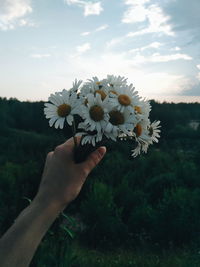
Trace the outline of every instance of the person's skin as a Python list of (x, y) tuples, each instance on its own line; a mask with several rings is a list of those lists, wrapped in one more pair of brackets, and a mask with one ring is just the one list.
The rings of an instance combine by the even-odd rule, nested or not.
[(41, 240), (55, 219), (71, 201), (75, 199), (79, 193), (88, 175), (92, 170), (102, 159), (106, 151), (106, 147), (101, 147), (88, 156), (88, 158), (83, 163), (75, 164), (73, 158), (73, 150), (74, 146), (73, 139), (69, 139), (67, 142), (55, 148), (55, 152), (50, 152), (47, 156), (41, 183), (37, 194), (31, 204), (24, 210), (22, 212), (11, 227), (0, 240), (0, 267), (27, 267), (29, 264)]

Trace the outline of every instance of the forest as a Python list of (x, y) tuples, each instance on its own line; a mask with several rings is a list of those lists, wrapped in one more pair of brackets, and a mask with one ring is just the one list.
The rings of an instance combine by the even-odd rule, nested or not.
[[(159, 143), (151, 146), (147, 154), (143, 154), (136, 158), (132, 158), (130, 153), (132, 146), (131, 141), (114, 143), (110, 141), (107, 145), (107, 154), (101, 163), (91, 174), (79, 196), (57, 219), (44, 238), (32, 262), (31, 267), (76, 267), (99, 266), (112, 267), (116, 266), (151, 267), (189, 267), (195, 267), (200, 266), (200, 109), (200, 103), (161, 103), (151, 100), (152, 109), (151, 114), (151, 120), (161, 120), (161, 137)], [(43, 115), (44, 102), (22, 102), (16, 99), (0, 98), (0, 231), (1, 235), (9, 228), (22, 209), (29, 205), (37, 191), (47, 153), (71, 136), (70, 131), (57, 130), (49, 127), (48, 122)]]

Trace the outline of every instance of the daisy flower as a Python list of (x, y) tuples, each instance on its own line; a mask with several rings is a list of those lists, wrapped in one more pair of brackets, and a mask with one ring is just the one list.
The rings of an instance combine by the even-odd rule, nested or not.
[(142, 143), (150, 143), (150, 139), (148, 127), (149, 127), (150, 123), (149, 119), (144, 120), (143, 118), (142, 120), (137, 123), (134, 129), (135, 138), (137, 142)]
[(74, 80), (71, 90), (70, 88), (70, 92), (75, 93), (77, 93), (82, 82), (82, 80), (79, 80), (75, 79), (75, 82)]
[(132, 156), (135, 157), (136, 157), (142, 153), (140, 152), (146, 153), (147, 153), (147, 152), (149, 145), (145, 143), (141, 144), (142, 143), (137, 143), (137, 144), (136, 148), (132, 150)]
[(148, 134), (149, 133), (148, 128), (149, 122), (150, 124), (149, 120), (140, 120), (136, 125), (133, 132), (132, 131), (132, 136), (133, 136), (135, 141), (136, 141), (137, 146), (131, 151), (133, 152), (132, 156), (134, 157), (138, 156), (141, 152), (141, 151), (146, 153), (149, 145), (151, 141), (151, 140)]
[(85, 133), (80, 133), (77, 135), (81, 136), (79, 135), (81, 134), (82, 137), (81, 144), (84, 145), (88, 143), (88, 144), (92, 144), (93, 146), (97, 145), (95, 144), (101, 141), (103, 136), (101, 136), (103, 135), (98, 133), (91, 135), (90, 134), (83, 132)]
[(124, 112), (122, 112), (116, 109), (110, 109), (109, 112), (109, 121), (106, 126), (104, 132), (105, 136), (108, 138), (110, 138), (116, 141), (116, 138), (120, 135), (118, 134), (123, 133), (127, 135), (130, 135), (133, 129), (136, 122), (136, 120), (135, 115), (131, 113), (127, 110), (124, 110)]
[(133, 150), (131, 151), (133, 152), (132, 156), (135, 157), (141, 153), (141, 151), (145, 153), (147, 153), (147, 152), (149, 145), (153, 144), (153, 142), (158, 142), (158, 138), (160, 137), (159, 132), (160, 134), (160, 121), (154, 121), (151, 125), (148, 119), (147, 121), (142, 121), (136, 125), (135, 129), (134, 129), (136, 137), (135, 135), (135, 138), (137, 143), (137, 147)]
[(104, 100), (106, 97), (108, 93), (108, 89), (107, 85), (106, 80), (100, 80), (96, 77), (94, 77), (91, 79), (83, 85), (83, 86), (80, 93), (81, 97), (85, 97), (89, 94), (91, 93), (97, 95), (95, 94), (99, 94), (101, 95), (101, 99)]
[(107, 75), (107, 82), (110, 86), (115, 88), (116, 87), (117, 87), (121, 86), (126, 85), (127, 81), (127, 78), (121, 77), (122, 76)]
[(134, 111), (136, 116), (139, 120), (143, 119), (146, 120), (149, 116), (149, 114), (151, 110), (151, 106), (149, 102), (150, 101), (144, 100), (139, 100), (137, 104), (133, 106)]
[(133, 152), (132, 156), (135, 157), (141, 154), (141, 152), (142, 152), (146, 153), (150, 143), (151, 143), (151, 140), (148, 134), (149, 134), (148, 128), (149, 122), (150, 124), (149, 120), (141, 120), (141, 121), (137, 123), (136, 127), (134, 128), (133, 135), (137, 145), (132, 151)]
[(138, 105), (139, 101), (139, 98), (137, 94), (138, 93), (135, 89), (131, 83), (129, 86), (122, 86), (113, 90), (110, 91), (110, 103), (111, 107), (115, 108), (120, 111), (122, 112), (126, 109), (127, 109), (131, 112), (133, 112), (133, 107)]
[[(149, 146), (155, 142), (158, 142), (158, 138), (160, 137), (160, 121), (154, 121), (152, 124), (149, 119), (151, 108), (150, 102), (138, 96), (138, 92), (134, 88), (133, 84), (127, 85), (127, 79), (121, 76), (107, 75), (107, 78), (102, 80), (96, 77), (94, 77), (82, 85), (82, 81), (76, 79), (73, 83), (72, 88), (68, 91), (64, 89), (62, 92), (58, 92), (50, 95), (49, 100), (50, 103), (45, 103), (44, 113), (49, 121), (49, 125), (52, 126), (63, 129), (66, 121), (70, 126), (75, 119), (82, 120), (78, 125), (76, 130), (74, 126), (74, 135), (82, 135), (81, 145), (90, 144), (94, 146), (99, 142), (105, 139), (120, 140), (125, 140), (129, 139), (134, 141), (135, 145), (134, 149), (132, 151), (134, 157), (143, 152), (146, 153)], [(73, 116), (76, 114), (81, 117)]]
[(73, 116), (77, 111), (77, 97), (75, 93), (70, 94), (70, 91), (64, 90), (60, 93), (51, 94), (48, 100), (52, 103), (45, 103), (44, 114), (45, 114), (47, 119), (51, 119), (49, 121), (50, 128), (54, 125), (56, 129), (58, 128), (63, 129), (65, 120), (70, 125), (72, 125), (73, 117)]
[(79, 128), (81, 128), (85, 131), (97, 131), (97, 133), (101, 135), (103, 134), (103, 130), (105, 127), (107, 123), (109, 118), (107, 110), (108, 106), (108, 97), (104, 100), (102, 101), (100, 93), (95, 96), (92, 94), (88, 94), (87, 99), (87, 103), (83, 104), (81, 107), (81, 111), (80, 115), (84, 121), (83, 122), (79, 124)]
[(153, 121), (155, 122), (151, 123), (149, 127), (148, 126), (149, 135), (151, 139), (151, 143), (155, 142), (157, 143), (158, 141), (158, 137), (159, 139), (160, 135), (159, 133), (161, 132), (159, 128), (161, 127), (160, 125), (160, 121)]

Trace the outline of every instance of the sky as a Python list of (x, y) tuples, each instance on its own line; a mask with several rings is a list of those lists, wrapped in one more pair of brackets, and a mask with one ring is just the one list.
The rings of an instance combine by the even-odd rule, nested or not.
[(200, 0), (98, 0), (0, 0), (0, 97), (13, 97), (18, 99), (31, 101), (46, 100), (51, 93), (71, 88), (73, 82), (75, 78), (85, 81), (94, 76), (105, 78), (107, 74), (121, 75), (127, 77), (129, 83), (133, 83), (139, 94), (147, 99), (154, 99), (158, 101), (189, 102), (200, 101)]

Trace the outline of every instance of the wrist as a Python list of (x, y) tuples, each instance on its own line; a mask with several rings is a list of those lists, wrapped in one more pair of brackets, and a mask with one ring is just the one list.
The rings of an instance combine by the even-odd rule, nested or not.
[(50, 215), (55, 216), (57, 217), (59, 214), (60, 213), (65, 209), (67, 205), (66, 203), (64, 204), (58, 201), (53, 199), (49, 199), (45, 197), (38, 194), (33, 200), (32, 203), (32, 205), (36, 206), (44, 212)]

